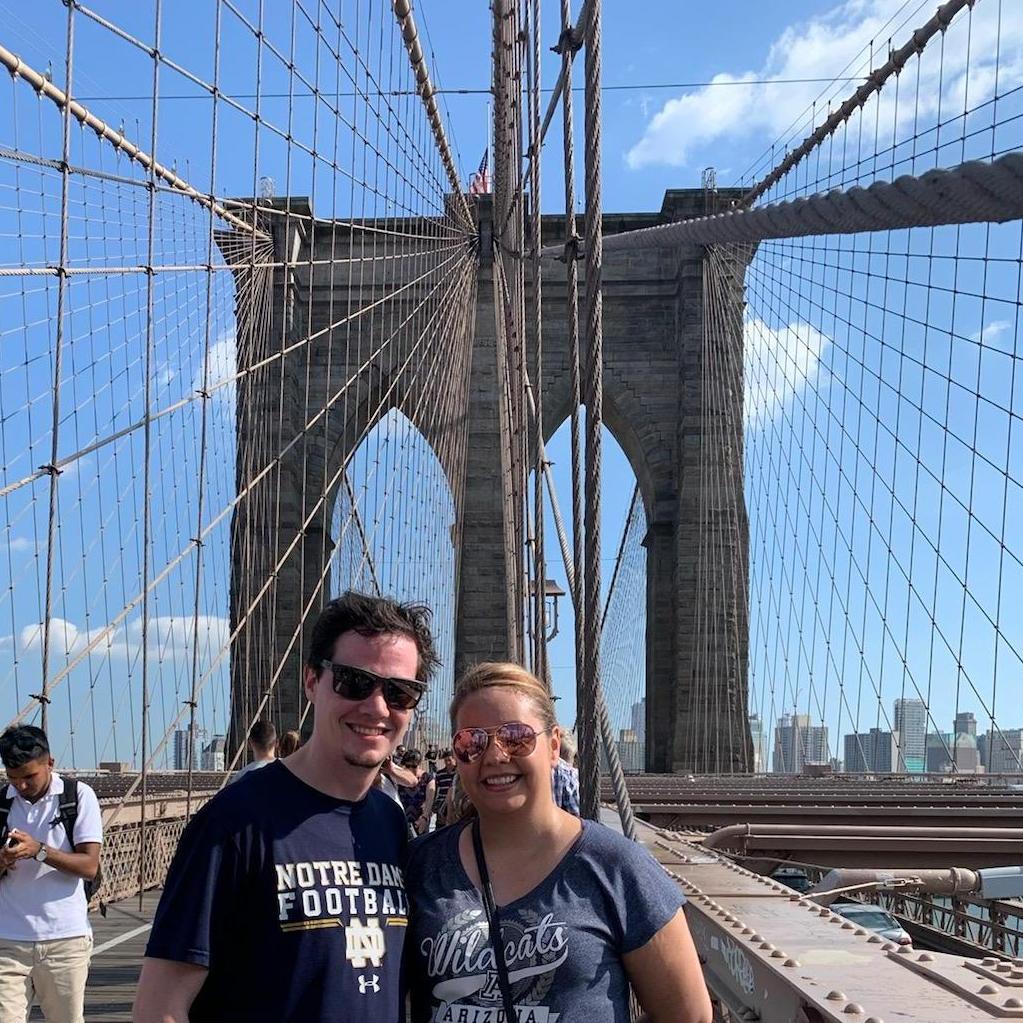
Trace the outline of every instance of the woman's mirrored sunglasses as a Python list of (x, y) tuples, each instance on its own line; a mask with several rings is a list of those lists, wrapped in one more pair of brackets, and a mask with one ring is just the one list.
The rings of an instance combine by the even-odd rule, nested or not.
[(535, 750), (537, 736), (549, 730), (545, 729), (538, 732), (525, 722), (512, 721), (490, 728), (464, 728), (455, 732), (452, 738), (452, 749), (456, 757), (464, 763), (471, 763), (480, 758), (487, 750), (491, 737), (509, 757), (524, 757), (529, 755)]
[(426, 691), (426, 684), (414, 679), (393, 678), (381, 676), (366, 669), (322, 660), (321, 667), (331, 671), (333, 688), (336, 694), (346, 699), (360, 701), (369, 697), (379, 684), (382, 688), (384, 699), (389, 709), (410, 710), (415, 708)]

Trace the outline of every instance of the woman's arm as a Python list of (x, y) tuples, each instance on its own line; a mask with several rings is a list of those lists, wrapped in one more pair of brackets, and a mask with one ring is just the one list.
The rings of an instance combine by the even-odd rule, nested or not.
[(422, 812), (418, 822), (421, 826), (416, 829), (421, 833), (425, 833), (428, 828), (436, 793), (436, 784), (435, 780), (431, 778), (427, 786), (425, 794)]
[(688, 929), (683, 910), (679, 909), (675, 916), (643, 946), (623, 956), (623, 963), (631, 984), (649, 1023), (712, 1023), (712, 1008), (697, 954)]
[(381, 766), (381, 770), (398, 784), (407, 787), (413, 787), (417, 784), (418, 779), (414, 771), (400, 766), (388, 758)]

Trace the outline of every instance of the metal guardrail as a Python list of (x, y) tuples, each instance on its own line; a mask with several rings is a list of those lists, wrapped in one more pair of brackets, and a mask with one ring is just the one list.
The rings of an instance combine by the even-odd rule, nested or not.
[(114, 902), (137, 895), (140, 891), (162, 886), (186, 821), (183, 816), (169, 819), (146, 822), (144, 858), (141, 871), (139, 864), (141, 853), (141, 829), (138, 823), (115, 826), (107, 832), (101, 857), (103, 883), (98, 898), (105, 902)]
[(897, 916), (936, 930), (976, 946), (979, 952), (992, 951), (1017, 959), (1023, 954), (1023, 903), (1005, 900), (988, 900), (971, 896), (944, 897), (924, 893), (913, 894), (880, 891), (864, 898)]

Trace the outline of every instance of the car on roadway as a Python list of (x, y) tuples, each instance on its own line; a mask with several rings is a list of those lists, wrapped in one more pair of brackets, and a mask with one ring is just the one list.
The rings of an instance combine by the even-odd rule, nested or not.
[(805, 870), (801, 868), (791, 867), (782, 867), (775, 870), (771, 875), (771, 880), (784, 885), (796, 892), (803, 894), (810, 888), (812, 883)]
[(836, 900), (828, 907), (834, 912), (856, 925), (875, 932), (887, 940), (903, 946), (912, 945), (912, 939), (893, 915), (877, 906), (850, 900)]

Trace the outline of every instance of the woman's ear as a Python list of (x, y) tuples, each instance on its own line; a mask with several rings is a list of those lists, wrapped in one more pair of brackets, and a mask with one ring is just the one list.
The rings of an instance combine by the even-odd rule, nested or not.
[(560, 758), (561, 742), (561, 731), (559, 726), (555, 725), (550, 729), (550, 739), (552, 754), (551, 763), (552, 767), (555, 766)]

